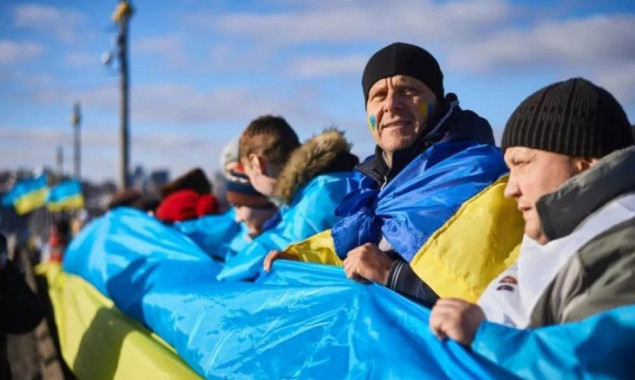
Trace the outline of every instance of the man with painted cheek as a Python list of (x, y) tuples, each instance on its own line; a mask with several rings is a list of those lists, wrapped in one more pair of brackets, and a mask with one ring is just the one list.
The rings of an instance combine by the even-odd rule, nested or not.
[[(396, 161), (393, 168), (393, 154), (400, 151), (406, 151), (413, 146), (423, 131), (429, 132), (427, 121), (439, 101), (437, 97), (442, 97), (442, 88), (440, 83), (433, 83), (436, 93), (421, 80), (409, 75), (392, 75), (378, 80), (371, 85), (367, 92), (366, 109), (368, 124), (372, 136), (378, 148), (376, 154), (382, 155), (377, 163), (383, 166), (383, 178), (377, 178), (383, 187), (392, 179), (407, 162), (403, 159)], [(372, 280), (383, 284), (387, 284), (393, 260), (389, 255), (384, 254), (380, 248), (374, 243), (366, 243), (348, 252), (343, 264), (348, 278)]]
[[(428, 52), (420, 47), (404, 43), (394, 43), (373, 54), (366, 66), (362, 78), (368, 127), (376, 145), (375, 155), (355, 168), (380, 191), (372, 206), (361, 209), (355, 205), (346, 205), (346, 199), (337, 211), (349, 216), (332, 228), (333, 241), (338, 255), (345, 257), (343, 264), (347, 277), (361, 281), (375, 281), (429, 306), (437, 299), (437, 295), (413, 270), (409, 264), (419, 249), (434, 232), (455, 213), (462, 203), (506, 173), (500, 152), (495, 148), (492, 131), (487, 121), (473, 112), (460, 109), (456, 95), (444, 94), (443, 75), (436, 59)], [(457, 195), (442, 194), (446, 188), (461, 185), (470, 186), (470, 192), (457, 191)], [(453, 161), (462, 168), (472, 168), (471, 173), (450, 170)], [(430, 173), (438, 169), (436, 179), (426, 177), (426, 170)]]

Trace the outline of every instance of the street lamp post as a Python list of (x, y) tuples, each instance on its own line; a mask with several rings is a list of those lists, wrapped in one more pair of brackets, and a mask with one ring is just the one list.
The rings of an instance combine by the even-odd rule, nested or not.
[(74, 105), (73, 110), (72, 122), (74, 131), (74, 177), (78, 180), (80, 180), (80, 172), (81, 152), (80, 147), (81, 149), (80, 132), (81, 118), (80, 103), (76, 102)]
[(129, 184), (128, 172), (129, 162), (129, 130), (128, 126), (129, 116), (129, 101), (128, 62), (127, 58), (128, 42), (128, 24), (133, 12), (133, 8), (127, 0), (121, 0), (115, 9), (112, 16), (114, 22), (118, 23), (119, 27), (119, 33), (117, 39), (118, 53), (120, 72), (120, 90), (121, 94), (120, 103), (120, 165), (119, 182), (122, 189), (128, 188)]
[(56, 156), (57, 172), (60, 177), (60, 179), (63, 175), (63, 148), (60, 144), (60, 146), (57, 146), (56, 152)]

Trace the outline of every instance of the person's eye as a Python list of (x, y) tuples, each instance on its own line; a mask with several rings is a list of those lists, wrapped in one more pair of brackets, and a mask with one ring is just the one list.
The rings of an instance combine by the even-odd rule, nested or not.
[(408, 87), (406, 87), (403, 91), (404, 94), (409, 95), (416, 95), (420, 92), (414, 88)]
[(380, 101), (384, 99), (385, 97), (385, 93), (383, 92), (378, 92), (371, 95), (370, 98), (373, 101)]

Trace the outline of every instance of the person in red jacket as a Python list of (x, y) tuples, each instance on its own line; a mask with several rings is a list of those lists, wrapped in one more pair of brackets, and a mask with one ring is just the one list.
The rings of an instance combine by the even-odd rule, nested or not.
[(162, 199), (156, 211), (156, 217), (160, 220), (169, 223), (194, 219), (211, 214), (217, 214), (219, 211), (219, 203), (212, 193), (212, 186), (203, 171), (199, 168), (195, 168), (162, 187), (161, 190)]

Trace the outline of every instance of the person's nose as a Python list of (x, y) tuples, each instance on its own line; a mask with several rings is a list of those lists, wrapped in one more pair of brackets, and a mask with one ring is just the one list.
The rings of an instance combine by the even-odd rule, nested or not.
[(514, 174), (510, 174), (506, 185), (504, 191), (504, 196), (507, 198), (516, 198), (521, 195), (520, 194), (520, 190), (518, 184), (517, 178)]
[(387, 94), (385, 99), (384, 106), (384, 112), (389, 112), (394, 113), (394, 111), (401, 109), (403, 106), (403, 100), (399, 94), (394, 90), (390, 89)]

